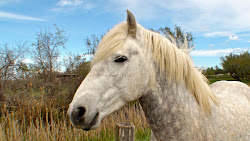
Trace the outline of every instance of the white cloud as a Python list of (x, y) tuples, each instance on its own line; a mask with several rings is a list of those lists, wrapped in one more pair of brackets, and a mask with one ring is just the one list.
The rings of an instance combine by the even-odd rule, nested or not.
[(94, 57), (93, 54), (86, 54), (82, 56), (87, 59), (85, 60), (87, 61), (92, 61), (90, 60)]
[(104, 1), (98, 0), (94, 2), (90, 1), (82, 0), (58, 0), (57, 7), (53, 10), (60, 11), (69, 10), (74, 10), (80, 8), (87, 10), (91, 10), (94, 8), (98, 7), (99, 13), (110, 13), (118, 15), (123, 19), (125, 14), (125, 10), (127, 9), (131, 10), (139, 21), (145, 20), (158, 23), (157, 22), (161, 21), (170, 24), (175, 24), (179, 25), (183, 27), (188, 31), (209, 32), (224, 31), (221, 33), (214, 33), (215, 35), (207, 33), (207, 36), (212, 36), (227, 34), (228, 38), (233, 33), (249, 30), (250, 32), (250, 20), (249, 16), (250, 10), (250, 0), (211, 0), (207, 1), (201, 0), (158, 0), (154, 1), (150, 0), (108, 0)]
[(214, 44), (210, 44), (208, 45), (210, 48), (214, 47)]
[(237, 31), (246, 29), (249, 30), (250, 28), (250, 24), (249, 26), (250, 19), (248, 18), (247, 18), (250, 12), (249, 5), (250, 7), (250, 1), (248, 0), (237, 0), (239, 1), (231, 0), (219, 0), (221, 1), (215, 0), (204, 1), (196, 0), (191, 0), (187, 1), (179, 2), (181, 1), (174, 1), (177, 3), (175, 7), (179, 7), (179, 5), (183, 5), (180, 9), (181, 14), (184, 14), (179, 16), (185, 20), (180, 19), (179, 17), (175, 19), (178, 23), (178, 21), (184, 24), (187, 22), (186, 24), (192, 28), (193, 30), (204, 31), (215, 31), (219, 30), (230, 31)]
[(57, 2), (56, 7), (52, 9), (52, 11), (63, 12), (68, 12), (70, 10), (82, 9), (86, 10), (90, 10), (94, 8), (96, 6), (93, 3), (87, 2), (84, 0), (59, 0), (59, 2)]
[(222, 37), (227, 36), (231, 36), (235, 34), (228, 32), (220, 32), (216, 31), (218, 32), (213, 32), (205, 33), (204, 36), (207, 37), (215, 37), (220, 36)]
[(21, 0), (0, 0), (0, 6), (3, 5), (13, 2), (19, 2)]
[(213, 32), (208, 32), (204, 34), (203, 35), (203, 36), (208, 37), (228, 37), (232, 36), (233, 37), (237, 35), (239, 37), (237, 38), (242, 37), (250, 36), (250, 30), (248, 31), (246, 31), (242, 33), (243, 32), (234, 32), (236, 33), (228, 32), (217, 31)]
[(249, 36), (250, 36), (250, 33), (240, 33), (239, 35), (244, 37)]
[(59, 6), (63, 6), (61, 7), (68, 6), (78, 6), (82, 4), (83, 4), (83, 0), (61, 0), (56, 4)]
[(223, 56), (227, 55), (231, 53), (235, 54), (239, 54), (243, 52), (248, 51), (250, 50), (249, 48), (230, 48), (226, 49), (222, 49), (208, 50), (192, 50), (190, 53), (191, 56), (201, 56), (205, 57), (212, 56)]
[(11, 19), (22, 20), (37, 21), (45, 21), (45, 19), (41, 19), (41, 18), (34, 17), (23, 15), (12, 13), (1, 11), (0, 12), (0, 19)]
[(32, 59), (28, 58), (27, 58), (22, 61), (22, 62), (26, 64), (33, 64), (34, 62)]
[[(211, 0), (207, 1), (201, 0), (159, 0), (155, 1), (149, 0), (121, 0), (117, 1), (113, 0), (110, 0), (106, 2), (108, 6), (108, 10), (113, 14), (114, 10), (119, 11), (129, 9), (136, 14), (135, 15), (141, 19), (148, 19), (157, 21), (158, 20), (162, 20), (169, 21), (173, 24), (177, 24), (183, 26), (185, 29), (195, 31), (201, 31), (205, 32), (210, 31), (230, 31), (235, 32), (245, 30), (250, 30), (250, 20), (249, 16), (250, 10), (250, 0)], [(120, 11), (115, 13), (121, 13)]]
[(233, 40), (239, 40), (239, 37), (235, 35), (232, 35), (228, 37), (230, 38), (228, 39)]
[(85, 10), (90, 10), (94, 8), (96, 6), (94, 4), (90, 3), (85, 3), (83, 7)]

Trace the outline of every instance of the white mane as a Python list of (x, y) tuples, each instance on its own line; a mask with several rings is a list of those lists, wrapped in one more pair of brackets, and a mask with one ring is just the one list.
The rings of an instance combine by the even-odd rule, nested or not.
[[(171, 41), (159, 34), (143, 28), (142, 26), (138, 25), (137, 28), (138, 31), (142, 31), (145, 45), (146, 49), (152, 50), (154, 60), (159, 69), (161, 74), (165, 73), (165, 74), (170, 82), (175, 81), (179, 83), (184, 82), (186, 86), (194, 96), (196, 100), (203, 110), (210, 113), (211, 109), (209, 99), (211, 99), (217, 106), (218, 103), (216, 98), (209, 86), (207, 82), (208, 82), (205, 76), (200, 73), (194, 66), (193, 62), (188, 53), (188, 45), (187, 41), (178, 49), (174, 40)], [(109, 56), (123, 47), (123, 44), (126, 39), (128, 35), (128, 27), (126, 21), (116, 26), (112, 29), (104, 36), (99, 45), (96, 52), (95, 56), (92, 61), (92, 66), (98, 62), (104, 59)]]

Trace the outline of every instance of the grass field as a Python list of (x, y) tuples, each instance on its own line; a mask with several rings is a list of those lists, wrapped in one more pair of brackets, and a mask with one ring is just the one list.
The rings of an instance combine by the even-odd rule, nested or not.
[[(223, 80), (232, 81), (238, 81), (236, 80), (229, 75), (225, 74), (223, 75), (216, 75), (218, 76), (214, 75), (208, 76), (207, 77), (210, 83), (211, 84), (217, 81)], [(250, 84), (250, 80), (244, 80), (243, 82), (249, 85)]]
[[(44, 91), (42, 90), (39, 91), (31, 89), (28, 94), (26, 94), (24, 98), (19, 98), (17, 97), (10, 100), (10, 106), (2, 105), (0, 111), (0, 140), (5, 141), (12, 141), (35, 140), (41, 141), (44, 140), (48, 140), (55, 141), (62, 140), (75, 141), (79, 140), (86, 141), (113, 141), (114, 137), (115, 123), (134, 123), (136, 130), (136, 141), (148, 141), (150, 138), (150, 134), (151, 130), (147, 123), (142, 110), (140, 106), (137, 102), (129, 104), (120, 110), (112, 114), (106, 118), (102, 122), (101, 127), (96, 130), (87, 132), (75, 128), (71, 125), (66, 113), (67, 107), (63, 107), (54, 105), (52, 100), (49, 103), (48, 99), (44, 99)], [(230, 81), (235, 80), (227, 75), (221, 76), (209, 76), (208, 79), (211, 83), (221, 80), (226, 80)], [(249, 84), (249, 81), (245, 82)]]
[(100, 128), (88, 132), (75, 128), (71, 125), (65, 110), (61, 110), (58, 108), (52, 107), (49, 105), (45, 105), (44, 101), (38, 101), (32, 98), (28, 101), (15, 101), (19, 104), (10, 111), (6, 108), (7, 109), (2, 109), (0, 121), (0, 140), (3, 141), (39, 140), (50, 140), (54, 141), (63, 140), (76, 141), (80, 140), (85, 141), (105, 141), (114, 140), (115, 138), (114, 132), (116, 123), (133, 123), (136, 128), (136, 140), (149, 140), (150, 134), (150, 129), (147, 123), (142, 110), (138, 103), (129, 104), (120, 110), (112, 114), (103, 120)]

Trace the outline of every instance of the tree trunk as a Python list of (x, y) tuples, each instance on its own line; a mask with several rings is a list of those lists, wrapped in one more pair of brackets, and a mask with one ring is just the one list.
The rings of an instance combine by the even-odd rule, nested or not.
[(5, 97), (3, 92), (2, 79), (0, 75), (0, 102), (1, 102), (5, 101)]
[(241, 81), (239, 77), (236, 73), (230, 73), (232, 72), (229, 73), (231, 77), (239, 81)]

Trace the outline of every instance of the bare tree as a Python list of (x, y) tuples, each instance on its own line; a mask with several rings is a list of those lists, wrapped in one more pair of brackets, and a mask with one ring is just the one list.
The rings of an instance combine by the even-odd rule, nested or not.
[(33, 54), (33, 57), (36, 65), (36, 69), (39, 74), (41, 74), (45, 84), (46, 83), (47, 83), (55, 81), (54, 80), (55, 75), (54, 74), (56, 66), (57, 64), (58, 66), (58, 58), (60, 54), (59, 51), (61, 48), (65, 48), (65, 44), (67, 40), (67, 38), (64, 30), (59, 29), (56, 25), (54, 25), (54, 29), (55, 30), (51, 31), (46, 28), (40, 29), (40, 30), (36, 35), (36, 42), (33, 43), (32, 46), (35, 47)]
[(25, 42), (23, 43), (16, 43), (16, 46), (14, 46), (10, 47), (10, 45), (6, 43), (7, 44), (0, 44), (0, 73), (1, 71), (0, 80), (0, 97), (4, 98), (3, 97), (4, 89), (6, 87), (5, 85), (7, 81), (7, 80), (11, 80), (16, 79), (16, 72), (17, 68), (23, 64), (22, 62), (24, 58), (25, 53), (27, 53), (27, 43)]
[(87, 37), (85, 40), (85, 44), (86, 44), (88, 50), (88, 54), (95, 54), (96, 50), (97, 47), (99, 43), (101, 38), (103, 37), (101, 36), (100, 38), (93, 34), (92, 33), (91, 37)]
[(65, 72), (68, 73), (73, 73), (79, 75), (85, 76), (84, 72), (85, 73), (88, 73), (89, 65), (87, 65), (88, 63), (86, 60), (85, 56), (84, 55), (74, 54), (76, 55), (72, 54), (71, 54), (66, 58), (65, 57), (64, 62), (66, 70)]

